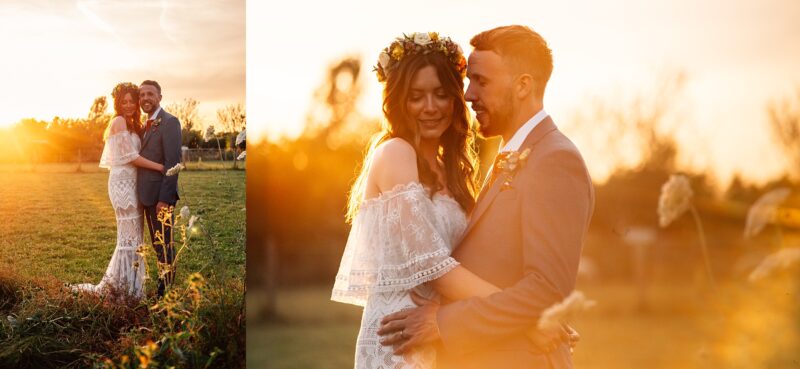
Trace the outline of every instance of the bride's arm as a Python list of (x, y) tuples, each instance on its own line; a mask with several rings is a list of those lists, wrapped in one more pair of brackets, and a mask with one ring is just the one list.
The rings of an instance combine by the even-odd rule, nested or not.
[[(127, 131), (125, 120), (122, 116), (118, 116), (113, 118), (109, 124), (107, 136), (113, 136)], [(151, 161), (139, 155), (129, 163), (136, 166), (153, 170), (158, 171), (163, 173), (164, 169), (164, 165)], [(127, 153), (134, 149), (131, 145), (126, 145), (124, 149), (120, 149)]]
[[(400, 138), (395, 138), (384, 143), (376, 150), (370, 169), (367, 185), (375, 186), (381, 193), (391, 191), (395, 186), (407, 184), (413, 181), (419, 181), (416, 160), (416, 152), (410, 144)], [(441, 294), (452, 300), (459, 300), (474, 297), (485, 297), (502, 290), (496, 286), (484, 280), (460, 265), (438, 278), (428, 283)], [(534, 327), (528, 330), (527, 335), (539, 349), (545, 350), (563, 335), (559, 332), (542, 332)]]
[(487, 297), (493, 293), (501, 291), (500, 288), (484, 280), (462, 266), (459, 265), (439, 278), (427, 283), (442, 295), (451, 300), (461, 300), (473, 297)]
[(139, 154), (131, 163), (138, 167), (154, 170), (160, 172), (164, 173), (164, 165), (154, 162), (143, 157)]

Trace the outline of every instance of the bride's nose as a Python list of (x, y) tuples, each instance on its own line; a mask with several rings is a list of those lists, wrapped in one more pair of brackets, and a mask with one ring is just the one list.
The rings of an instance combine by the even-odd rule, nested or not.
[(423, 112), (429, 114), (436, 113), (436, 106), (433, 95), (426, 95), (423, 107)]

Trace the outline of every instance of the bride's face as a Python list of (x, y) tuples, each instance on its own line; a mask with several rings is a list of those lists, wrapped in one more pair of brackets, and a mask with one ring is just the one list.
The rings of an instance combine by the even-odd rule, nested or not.
[(406, 108), (410, 116), (414, 120), (418, 127), (422, 139), (439, 139), (451, 124), (454, 109), (453, 96), (448, 95), (440, 81), (435, 66), (429, 65), (418, 70), (413, 76), (406, 101)]
[(133, 96), (128, 92), (122, 99), (121, 107), (123, 115), (127, 118), (132, 118), (134, 114), (139, 110), (134, 100)]

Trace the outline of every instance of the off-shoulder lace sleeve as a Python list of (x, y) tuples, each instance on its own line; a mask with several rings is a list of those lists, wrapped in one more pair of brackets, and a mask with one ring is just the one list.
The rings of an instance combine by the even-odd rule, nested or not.
[(113, 166), (123, 165), (128, 163), (135, 159), (139, 154), (135, 144), (132, 135), (129, 131), (126, 130), (121, 132), (111, 134), (106, 139), (105, 145), (102, 153), (99, 166), (103, 168), (109, 168)]
[(331, 300), (363, 306), (371, 293), (404, 290), (408, 290), (425, 282), (438, 278), (453, 269), (459, 263), (451, 257), (447, 238), (437, 230), (434, 206), (421, 184), (414, 182), (405, 185), (401, 185), (377, 198), (365, 201), (353, 223), (339, 268), (332, 293)]

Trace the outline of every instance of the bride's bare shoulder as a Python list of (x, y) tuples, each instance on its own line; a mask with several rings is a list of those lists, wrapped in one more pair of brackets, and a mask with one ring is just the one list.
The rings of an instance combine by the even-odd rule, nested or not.
[(121, 116), (117, 116), (113, 118), (112, 118), (109, 123), (109, 133), (113, 135), (113, 134), (127, 130), (126, 122), (124, 118)]
[(374, 160), (389, 161), (395, 163), (399, 161), (407, 161), (416, 162), (416, 154), (412, 145), (402, 138), (392, 138), (378, 145), (375, 149), (374, 156)]
[(416, 152), (411, 144), (400, 138), (392, 138), (382, 143), (375, 148), (370, 169), (370, 175), (381, 192), (389, 191), (397, 185), (419, 180), (417, 169)]

